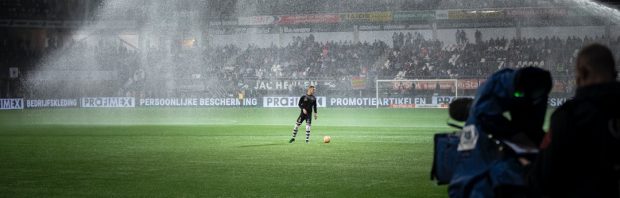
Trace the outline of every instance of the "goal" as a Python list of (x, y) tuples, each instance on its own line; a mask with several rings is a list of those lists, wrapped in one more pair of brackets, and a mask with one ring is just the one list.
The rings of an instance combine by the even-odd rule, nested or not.
[(447, 108), (451, 101), (459, 96), (458, 81), (457, 79), (407, 79), (403, 80), (376, 80), (375, 86), (376, 92), (376, 108), (382, 107), (395, 108)]

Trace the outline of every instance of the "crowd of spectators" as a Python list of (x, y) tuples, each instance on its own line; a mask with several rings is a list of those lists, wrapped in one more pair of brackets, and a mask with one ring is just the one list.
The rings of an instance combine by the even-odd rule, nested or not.
[(296, 37), (287, 46), (281, 47), (272, 46), (268, 48), (261, 48), (254, 46), (250, 46), (239, 54), (236, 58), (233, 63), (236, 69), (235, 73), (241, 74), (241, 77), (248, 77), (261, 79), (266, 78), (330, 78), (352, 74), (360, 74), (366, 72), (371, 65), (375, 63), (388, 47), (384, 42), (376, 41), (372, 43), (365, 42), (361, 43), (354, 43), (350, 41), (331, 41), (323, 43), (316, 42), (311, 34), (310, 36), (305, 38)]
[(285, 46), (281, 47), (272, 46), (264, 48), (252, 45), (244, 49), (231, 45), (204, 49), (204, 61), (213, 64), (214, 68), (211, 74), (218, 78), (220, 82), (232, 82), (240, 88), (247, 88), (252, 85), (246, 80), (285, 79), (323, 79), (340, 81), (344, 82), (349, 81), (352, 74), (366, 76), (377, 69), (370, 67), (380, 61), (390, 47), (381, 41), (355, 43), (350, 41), (339, 41), (317, 42), (311, 34), (307, 37), (294, 37), (292, 42)]
[(575, 53), (582, 46), (595, 42), (608, 43), (612, 46), (618, 46), (620, 39), (570, 37), (564, 40), (557, 37), (517, 39), (493, 38), (486, 40), (476, 39), (476, 43), (466, 42), (446, 45), (442, 41), (428, 40), (418, 33), (394, 33), (392, 47), (379, 40), (372, 43), (343, 41), (316, 42), (312, 35), (304, 38), (296, 37), (286, 46), (280, 47), (272, 46), (263, 48), (251, 45), (246, 48), (241, 48), (231, 45), (204, 49), (205, 61), (215, 65), (210, 73), (221, 82), (232, 82), (230, 90), (247, 89), (250, 85), (246, 81), (266, 79), (322, 79), (345, 83), (350, 83), (352, 77), (363, 77), (370, 82), (376, 79), (422, 79), (445, 78), (481, 78), (502, 68), (519, 68), (529, 66), (540, 67), (551, 71), (555, 77), (567, 78), (573, 75), (571, 68), (574, 64)]
[[(1, 64), (5, 67), (18, 64), (25, 75), (29, 69), (40, 63), (29, 57), (61, 57), (54, 60), (44, 59), (45, 63), (55, 65), (64, 70), (85, 70), (85, 64), (100, 70), (112, 70), (118, 72), (118, 80), (110, 83), (105, 90), (90, 90), (102, 94), (125, 95), (128, 92), (142, 92), (148, 96), (177, 95), (164, 90), (184, 90), (179, 87), (190, 90), (197, 85), (212, 85), (205, 88), (219, 95), (229, 95), (240, 90), (252, 90), (256, 80), (292, 79), (321, 80), (339, 83), (336, 87), (345, 90), (350, 89), (352, 78), (362, 78), (371, 84), (376, 79), (460, 79), (483, 78), (487, 75), (502, 68), (518, 68), (528, 66), (540, 67), (551, 71), (556, 78), (569, 77), (573, 76), (572, 69), (577, 50), (584, 45), (595, 42), (607, 44), (615, 51), (620, 51), (620, 39), (569, 37), (563, 40), (557, 37), (513, 39), (500, 38), (478, 39), (474, 42), (460, 42), (452, 44), (445, 44), (439, 40), (428, 40), (418, 33), (394, 33), (391, 46), (382, 41), (366, 42), (338, 41), (319, 42), (311, 35), (304, 37), (294, 37), (292, 41), (284, 46), (259, 47), (252, 45), (243, 48), (234, 45), (218, 46), (197, 46), (176, 50), (157, 48), (150, 48), (146, 50), (130, 49), (116, 38), (100, 40), (96, 43), (89, 45), (79, 41), (63, 42), (64, 46), (49, 45), (48, 50), (40, 51), (29, 50), (27, 41), (2, 42)], [(59, 94), (63, 91), (45, 88), (41, 90)], [(374, 87), (368, 86), (366, 91), (370, 93), (374, 92)], [(246, 91), (247, 95), (262, 94), (251, 91)], [(28, 88), (37, 87), (29, 84)], [(456, 34), (457, 38), (463, 35)]]
[[(591, 38), (568, 37), (566, 40), (555, 37), (518, 39), (494, 38), (476, 43), (466, 43), (445, 45), (442, 41), (424, 39), (421, 35), (409, 33), (395, 33), (393, 48), (381, 41), (369, 42), (332, 41), (324, 43), (314, 41), (313, 35), (305, 38), (296, 37), (293, 42), (283, 47), (274, 46), (263, 48), (251, 45), (244, 49), (231, 45), (206, 49), (205, 53), (209, 54), (211, 62), (221, 66), (223, 70), (228, 70), (242, 78), (334, 78), (342, 76), (363, 76), (377, 68), (376, 74), (380, 79), (409, 78), (458, 78), (483, 76), (499, 69), (507, 67), (516, 68), (528, 66), (542, 67), (551, 71), (558, 75), (566, 76), (571, 74), (567, 67), (573, 64), (575, 51), (584, 45), (596, 42), (605, 43), (609, 40), (601, 37)], [(620, 42), (612, 39), (612, 43)]]
[(620, 39), (609, 39), (601, 37), (589, 38), (568, 37), (566, 40), (555, 37), (515, 39), (493, 38), (475, 43), (462, 43), (446, 45), (439, 41), (430, 41), (414, 38), (408, 34), (402, 48), (393, 48), (386, 63), (382, 68), (379, 77), (385, 79), (398, 78), (406, 79), (435, 77), (444, 78), (467, 78), (484, 76), (502, 68), (519, 68), (529, 66), (541, 67), (550, 71), (556, 76), (573, 76), (571, 68), (574, 64), (575, 55), (578, 49), (585, 45), (592, 43), (608, 43), (613, 48), (617, 48)]

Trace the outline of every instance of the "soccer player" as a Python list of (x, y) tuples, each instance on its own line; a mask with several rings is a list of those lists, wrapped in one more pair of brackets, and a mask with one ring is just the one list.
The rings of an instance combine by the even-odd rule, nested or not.
[(306, 123), (306, 143), (308, 143), (310, 134), (312, 119), (312, 110), (314, 110), (314, 118), (317, 119), (317, 106), (316, 97), (314, 96), (315, 88), (314, 86), (309, 86), (307, 90), (306, 95), (302, 96), (301, 97), (298, 103), (299, 108), (301, 109), (301, 113), (297, 119), (296, 124), (293, 130), (292, 138), (290, 139), (289, 143), (293, 143), (297, 134), (298, 130), (300, 126), (305, 119)]

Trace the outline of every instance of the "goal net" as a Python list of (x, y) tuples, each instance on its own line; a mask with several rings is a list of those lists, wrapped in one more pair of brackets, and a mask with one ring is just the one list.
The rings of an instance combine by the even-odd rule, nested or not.
[(376, 107), (399, 108), (447, 108), (451, 101), (459, 96), (458, 82), (457, 79), (414, 79), (412, 80), (376, 80), (375, 89), (376, 87)]

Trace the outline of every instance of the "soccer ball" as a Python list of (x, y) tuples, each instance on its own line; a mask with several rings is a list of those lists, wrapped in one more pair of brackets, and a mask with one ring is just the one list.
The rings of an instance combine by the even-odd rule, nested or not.
[(329, 136), (324, 136), (323, 140), (325, 144), (326, 143), (329, 143), (331, 141), (331, 137)]

